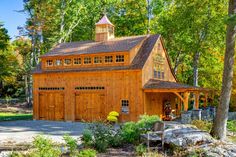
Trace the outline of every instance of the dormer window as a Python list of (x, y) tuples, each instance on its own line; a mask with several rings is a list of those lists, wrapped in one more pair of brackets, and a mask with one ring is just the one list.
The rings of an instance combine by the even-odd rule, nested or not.
[(94, 57), (94, 62), (95, 64), (99, 64), (102, 63), (102, 57)]
[(81, 58), (74, 58), (74, 65), (80, 65), (81, 63)]
[(64, 65), (68, 65), (67, 66), (71, 64), (71, 59), (65, 59), (64, 61)]
[(113, 61), (113, 56), (105, 56), (105, 63), (112, 63)]
[(53, 66), (53, 60), (47, 60), (46, 62), (46, 66), (49, 66), (47, 67), (52, 66)]
[(60, 59), (56, 59), (55, 62), (56, 67), (57, 66), (61, 66), (62, 64), (62, 60)]
[(124, 55), (116, 55), (116, 62), (124, 62)]
[(92, 57), (85, 57), (84, 60), (84, 64), (91, 64), (92, 63), (91, 58)]

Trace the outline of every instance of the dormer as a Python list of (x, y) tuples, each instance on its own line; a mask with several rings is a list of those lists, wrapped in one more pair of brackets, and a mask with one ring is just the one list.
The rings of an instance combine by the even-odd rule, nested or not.
[(107, 17), (105, 14), (100, 21), (96, 23), (96, 28), (95, 41), (97, 42), (108, 41), (109, 39), (113, 39), (114, 37), (114, 26)]

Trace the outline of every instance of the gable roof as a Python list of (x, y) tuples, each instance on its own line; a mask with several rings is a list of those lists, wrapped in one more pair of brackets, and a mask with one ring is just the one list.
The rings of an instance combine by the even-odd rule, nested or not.
[(109, 24), (113, 26), (114, 26), (110, 21), (106, 15), (105, 15), (94, 25), (98, 25)]
[[(134, 58), (131, 64), (126, 66), (113, 66), (95, 67), (82, 67), (70, 69), (64, 68), (66, 69), (60, 69), (50, 70), (50, 69), (42, 71), (41, 66), (41, 64), (38, 65), (33, 72), (34, 73), (46, 73), (65, 72), (78, 72), (97, 71), (101, 71), (120, 70), (129, 70), (142, 69), (148, 58), (157, 40), (159, 39), (160, 35), (157, 34), (155, 35), (141, 36), (143, 37), (138, 36), (137, 38), (133, 37), (132, 38), (132, 39), (135, 38), (134, 43), (140, 38), (144, 39), (139, 42), (143, 41), (142, 45), (137, 54)], [(78, 53), (74, 52), (72, 53), (76, 54)], [(107, 42), (111, 42), (113, 41), (109, 41)], [(115, 50), (114, 50), (115, 52), (117, 51)], [(52, 56), (54, 55), (49, 55)], [(123, 41), (122, 43), (124, 43)], [(110, 52), (112, 52), (111, 50)], [(83, 54), (85, 54), (84, 52)]]
[(131, 50), (134, 47), (143, 41), (147, 36), (145, 35), (141, 36), (126, 37), (111, 39), (112, 40), (102, 42), (86, 41), (77, 42), (63, 43), (62, 43), (58, 45), (49, 52), (41, 56), (41, 57), (58, 56), (78, 55), (85, 54), (105, 53), (108, 52), (122, 52)]

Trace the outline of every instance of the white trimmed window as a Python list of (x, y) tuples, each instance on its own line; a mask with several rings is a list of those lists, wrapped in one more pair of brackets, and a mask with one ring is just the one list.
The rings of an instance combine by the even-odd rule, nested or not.
[(47, 67), (52, 66), (53, 66), (53, 60), (46, 60), (46, 66), (49, 66)]
[(121, 100), (121, 112), (125, 114), (129, 114), (129, 100)]
[(95, 64), (99, 64), (102, 63), (102, 57), (94, 57), (94, 62)]
[(105, 56), (105, 63), (112, 63), (113, 61), (113, 56)]
[(55, 62), (56, 67), (57, 66), (61, 66), (62, 64), (62, 60), (60, 59), (56, 59)]
[(71, 59), (64, 59), (64, 65), (70, 65), (71, 63)]
[(74, 58), (74, 65), (80, 65), (81, 63), (81, 58)]
[(92, 60), (91, 62), (91, 57), (85, 57), (84, 60), (84, 64), (91, 64)]

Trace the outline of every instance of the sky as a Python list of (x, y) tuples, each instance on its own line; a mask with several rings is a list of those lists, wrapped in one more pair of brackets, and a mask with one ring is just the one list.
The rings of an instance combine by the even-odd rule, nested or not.
[(8, 30), (8, 34), (9, 34), (12, 40), (18, 35), (17, 25), (18, 26), (24, 26), (26, 19), (26, 14), (17, 12), (17, 11), (22, 10), (23, 10), (23, 0), (0, 0), (0, 22), (2, 22), (3, 23), (5, 28)]

